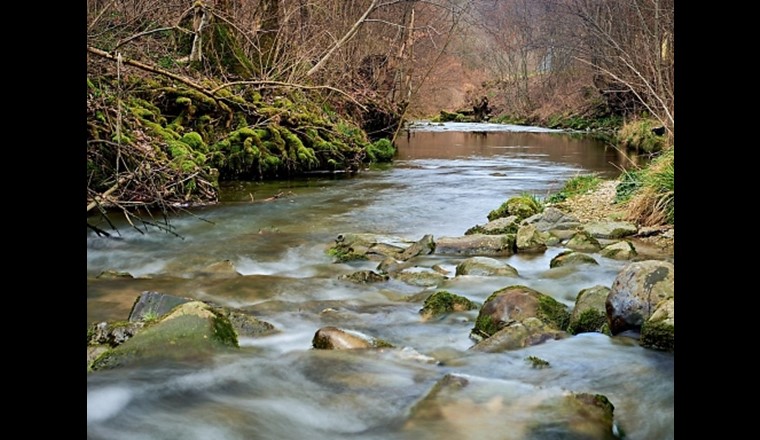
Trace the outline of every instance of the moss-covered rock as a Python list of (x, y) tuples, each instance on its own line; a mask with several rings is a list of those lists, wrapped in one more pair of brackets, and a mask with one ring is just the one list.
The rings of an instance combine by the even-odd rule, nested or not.
[(517, 217), (519, 222), (525, 219), (541, 212), (543, 208), (539, 202), (534, 197), (528, 196), (517, 196), (509, 199), (498, 208), (490, 212), (487, 217), (490, 222), (496, 219), (513, 215)]
[(598, 285), (593, 287), (581, 290), (577, 296), (568, 327), (569, 334), (577, 334), (587, 332), (597, 332), (609, 334), (605, 305), (607, 296), (611, 289), (605, 286)]
[(471, 257), (460, 262), (456, 267), (455, 276), (465, 275), (486, 276), (518, 276), (518, 271), (510, 265), (502, 261), (489, 257)]
[(464, 235), (480, 234), (491, 235), (516, 234), (519, 228), (520, 223), (518, 217), (514, 215), (505, 217), (501, 217), (489, 222), (484, 225), (477, 225), (465, 231)]
[(640, 338), (640, 344), (645, 347), (666, 351), (674, 351), (674, 298), (668, 298), (657, 305), (656, 310), (648, 320), (642, 324)]
[(94, 370), (114, 368), (138, 363), (143, 364), (155, 362), (197, 362), (204, 359), (210, 359), (213, 354), (226, 349), (238, 348), (237, 333), (227, 317), (215, 311), (208, 305), (199, 301), (192, 301), (181, 304), (155, 323), (145, 328), (120, 345), (100, 355), (89, 367)]
[(637, 252), (634, 246), (631, 242), (627, 241), (621, 241), (607, 246), (600, 251), (600, 255), (604, 257), (619, 260), (629, 260), (637, 256)]
[(370, 283), (383, 282), (389, 279), (389, 275), (382, 275), (370, 270), (361, 270), (363, 271), (352, 272), (354, 273), (340, 275), (338, 278), (342, 280), (347, 280), (355, 283), (359, 283), (363, 284)]
[(580, 231), (572, 236), (572, 238), (566, 243), (566, 247), (579, 252), (598, 252), (602, 247), (599, 240), (586, 231)]
[(598, 265), (598, 262), (594, 258), (589, 255), (579, 252), (568, 250), (569, 251), (564, 251), (552, 258), (550, 262), (550, 268), (556, 268), (566, 266), (586, 264)]
[(545, 325), (554, 330), (564, 331), (567, 327), (570, 316), (566, 306), (560, 303), (550, 296), (537, 291), (526, 286), (518, 285), (512, 285), (499, 290), (490, 295), (481, 308), (472, 332), (474, 338), (489, 338), (498, 331), (514, 322), (522, 322), (529, 318), (537, 318), (541, 324)]
[(606, 301), (606, 309), (611, 332), (615, 334), (628, 330), (640, 331), (642, 325), (650, 318), (661, 301), (674, 297), (674, 264), (665, 261), (651, 260), (630, 263), (616, 276)]
[(437, 316), (455, 312), (460, 312), (477, 309), (478, 305), (465, 297), (451, 293), (447, 291), (438, 291), (426, 299), (422, 308), (419, 313), (425, 321)]
[(549, 234), (537, 230), (535, 226), (531, 225), (525, 225), (520, 227), (516, 235), (516, 249), (518, 253), (543, 253), (547, 248), (547, 242), (549, 238)]

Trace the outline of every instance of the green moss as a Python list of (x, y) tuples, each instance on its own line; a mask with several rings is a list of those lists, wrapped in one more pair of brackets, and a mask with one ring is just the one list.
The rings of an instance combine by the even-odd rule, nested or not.
[(659, 122), (648, 118), (644, 118), (625, 123), (620, 129), (617, 134), (617, 138), (621, 145), (629, 149), (647, 153), (657, 152), (663, 149), (666, 145), (666, 137), (654, 134), (653, 129), (660, 126)]
[(645, 347), (665, 351), (674, 351), (674, 326), (662, 321), (645, 321), (641, 327), (640, 340), (640, 344)]
[(527, 195), (521, 195), (509, 199), (498, 208), (490, 212), (487, 217), (490, 222), (497, 219), (514, 215), (518, 217), (517, 223), (523, 220), (542, 211), (543, 207), (537, 198)]
[(546, 200), (551, 203), (557, 203), (578, 195), (581, 195), (593, 190), (598, 187), (602, 180), (595, 175), (591, 174), (587, 175), (581, 175), (573, 177), (566, 182), (562, 190), (552, 195)]
[(357, 254), (351, 248), (344, 246), (340, 245), (336, 245), (336, 246), (329, 248), (326, 252), (329, 256), (333, 257), (334, 262), (345, 262), (357, 260), (367, 260), (366, 255)]
[(569, 324), (567, 330), (572, 335), (588, 332), (603, 332), (603, 328), (607, 323), (607, 319), (606, 314), (594, 309), (588, 309), (580, 314), (580, 316)]
[(207, 151), (207, 146), (200, 134), (194, 131), (192, 131), (183, 135), (180, 140), (184, 143), (190, 148), (194, 150)]
[(214, 312), (215, 317), (212, 319), (213, 331), (217, 339), (223, 344), (228, 346), (237, 348), (239, 347), (238, 343), (237, 334), (229, 319), (222, 313)]
[(483, 315), (482, 310), (476, 320), (475, 325), (473, 332), (478, 333), (482, 336), (487, 338), (491, 336), (496, 333), (499, 329), (497, 323), (488, 315)]
[(386, 139), (380, 139), (372, 143), (367, 146), (367, 153), (372, 162), (390, 162), (396, 153), (396, 149), (390, 140)]
[(447, 291), (438, 291), (426, 299), (424, 303), (423, 308), (419, 310), (419, 314), (426, 316), (434, 316), (459, 311), (473, 310), (478, 308), (477, 304), (464, 297), (453, 294)]
[(552, 324), (559, 330), (566, 330), (570, 320), (570, 314), (565, 305), (560, 303), (550, 296), (548, 295), (542, 294), (538, 296), (539, 308), (538, 318), (545, 322)]
[(531, 363), (532, 368), (538, 368), (538, 369), (550, 367), (550, 363), (547, 361), (538, 357), (531, 355), (532, 356), (528, 356), (525, 360)]

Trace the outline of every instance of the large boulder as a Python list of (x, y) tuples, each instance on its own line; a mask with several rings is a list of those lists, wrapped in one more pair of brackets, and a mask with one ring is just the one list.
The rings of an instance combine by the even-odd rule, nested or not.
[(196, 363), (203, 359), (210, 359), (213, 354), (225, 349), (238, 348), (237, 334), (228, 318), (215, 310), (209, 305), (199, 301), (191, 301), (179, 305), (157, 321), (147, 326), (120, 345), (101, 354), (89, 367), (93, 370), (114, 368), (138, 363), (142, 364), (167, 361)]
[(419, 311), (423, 321), (426, 321), (434, 317), (455, 312), (460, 312), (477, 309), (478, 305), (467, 298), (459, 295), (453, 294), (447, 291), (438, 291), (426, 299), (423, 306)]
[(405, 438), (486, 439), (514, 440), (557, 439), (613, 440), (617, 438), (614, 433), (614, 406), (605, 395), (573, 392), (556, 387), (537, 386), (514, 380), (493, 379), (467, 375), (448, 374), (430, 387), (430, 391), (412, 407), (403, 427)]
[(616, 334), (628, 330), (640, 331), (642, 324), (650, 318), (656, 307), (662, 301), (674, 297), (674, 264), (664, 261), (652, 260), (630, 263), (616, 276), (609, 294), (606, 300), (606, 311), (612, 334)]
[(460, 237), (440, 237), (436, 242), (436, 249), (434, 253), (444, 255), (477, 256), (508, 256), (515, 253), (515, 246), (516, 238), (514, 234), (494, 235), (473, 234)]
[(599, 285), (593, 287), (581, 290), (577, 296), (568, 327), (569, 334), (577, 334), (587, 332), (596, 332), (609, 334), (609, 328), (607, 323), (606, 306), (606, 299), (611, 289), (605, 286)]
[(318, 329), (312, 340), (312, 345), (314, 349), (324, 349), (333, 350), (354, 349), (383, 348), (393, 347), (392, 345), (383, 340), (375, 338), (357, 331), (330, 326)]
[(656, 309), (647, 321), (642, 324), (640, 339), (640, 344), (644, 347), (667, 351), (674, 351), (674, 298), (668, 298), (657, 305)]
[(498, 331), (514, 322), (522, 322), (529, 318), (536, 318), (542, 323), (555, 330), (565, 330), (567, 326), (570, 316), (566, 306), (560, 303), (550, 296), (520, 284), (506, 287), (495, 292), (488, 298), (481, 308), (471, 335), (477, 339), (491, 337)]
[(512, 266), (502, 261), (489, 257), (471, 257), (460, 262), (456, 267), (456, 276), (463, 275), (490, 276), (518, 276), (518, 271)]

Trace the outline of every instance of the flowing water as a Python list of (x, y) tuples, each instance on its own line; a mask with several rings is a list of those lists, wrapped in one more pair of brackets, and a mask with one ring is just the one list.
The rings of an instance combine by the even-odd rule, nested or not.
[[(90, 439), (500, 439), (523, 438), (516, 434), (522, 418), (535, 417), (536, 407), (512, 407), (508, 421), (492, 406), (463, 401), (451, 403), (439, 416), (413, 419), (412, 408), (448, 373), (466, 376), (519, 402), (542, 389), (604, 394), (614, 404), (615, 426), (628, 439), (669, 439), (674, 437), (674, 355), (641, 348), (633, 338), (589, 333), (505, 353), (475, 353), (469, 335), (478, 310), (458, 313), (423, 323), (418, 313), (422, 300), (407, 300), (427, 290), (394, 280), (372, 284), (356, 284), (338, 279), (339, 275), (376, 267), (376, 260), (334, 264), (325, 251), (342, 232), (364, 232), (418, 239), (425, 235), (460, 236), (470, 227), (487, 222), (486, 215), (511, 196), (528, 193), (540, 196), (559, 190), (566, 179), (590, 171), (609, 177), (618, 175), (629, 159), (596, 141), (540, 128), (451, 123), (419, 127), (398, 139), (399, 153), (392, 165), (351, 176), (314, 175), (303, 179), (260, 183), (234, 182), (223, 185), (220, 204), (170, 219), (180, 238), (157, 230), (142, 234), (121, 222), (116, 239), (87, 235), (88, 322), (126, 319), (136, 297), (145, 290), (190, 297), (248, 310), (280, 331), (272, 336), (240, 339), (240, 349), (195, 365), (171, 364), (119, 368), (87, 374), (87, 431)], [(439, 287), (481, 303), (496, 289), (519, 283), (548, 294), (571, 307), (579, 290), (596, 285), (609, 286), (625, 263), (593, 255), (601, 264), (573, 271), (549, 270), (549, 261), (564, 248), (552, 247), (540, 256), (516, 255), (502, 259), (517, 269), (520, 277), (453, 277), (459, 257), (433, 255), (420, 259), (419, 266), (439, 265), (452, 273)], [(310, 343), (317, 329), (331, 325), (354, 330), (392, 342), (397, 349), (346, 351), (313, 350)], [(201, 276), (198, 271), (210, 264), (230, 259), (242, 277)], [(95, 279), (105, 269), (128, 271), (134, 279)], [(550, 368), (535, 369), (524, 358), (533, 355), (550, 362)]]

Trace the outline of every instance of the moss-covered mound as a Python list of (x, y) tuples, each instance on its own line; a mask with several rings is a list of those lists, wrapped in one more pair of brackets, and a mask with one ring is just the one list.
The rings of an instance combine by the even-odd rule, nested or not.
[(499, 218), (506, 217), (512, 215), (517, 216), (517, 220), (518, 222), (542, 211), (543, 207), (537, 199), (531, 196), (525, 195), (510, 198), (498, 208), (490, 212), (487, 217), (489, 221), (493, 221)]
[(446, 291), (438, 291), (425, 300), (423, 307), (419, 312), (424, 321), (433, 317), (454, 312), (459, 312), (477, 309), (478, 305), (466, 298)]
[(87, 104), (88, 138), (87, 168), (89, 187), (94, 193), (106, 192), (114, 183), (115, 175), (124, 170), (133, 170), (121, 183), (133, 191), (119, 191), (119, 200), (126, 201), (161, 196), (168, 203), (202, 203), (216, 200), (219, 179), (260, 179), (295, 176), (312, 171), (354, 172), (371, 163), (391, 161), (396, 149), (387, 138), (371, 142), (359, 125), (332, 110), (318, 92), (293, 90), (279, 95), (246, 83), (223, 88), (219, 81), (207, 79), (202, 82), (200, 90), (161, 76), (147, 77), (133, 75), (118, 80), (106, 76), (88, 77), (89, 97)]

